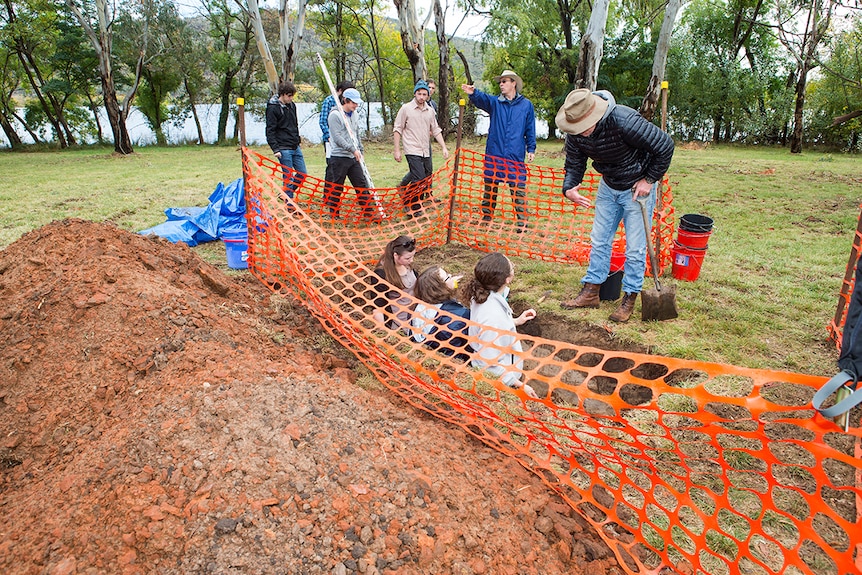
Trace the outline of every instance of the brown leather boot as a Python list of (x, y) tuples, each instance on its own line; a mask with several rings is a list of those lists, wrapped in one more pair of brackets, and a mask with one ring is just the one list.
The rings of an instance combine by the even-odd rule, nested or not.
[(623, 323), (628, 321), (633, 312), (638, 293), (625, 293), (621, 301), (619, 306), (615, 312), (608, 317), (611, 321)]
[(596, 284), (585, 283), (582, 288), (578, 296), (573, 300), (561, 302), (561, 307), (564, 309), (589, 308), (598, 308), (600, 305), (599, 293), (600, 285)]

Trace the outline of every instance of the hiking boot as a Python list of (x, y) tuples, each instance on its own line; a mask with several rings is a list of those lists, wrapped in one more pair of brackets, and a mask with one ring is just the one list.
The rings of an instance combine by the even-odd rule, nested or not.
[(638, 293), (634, 292), (635, 293), (625, 293), (621, 301), (619, 306), (615, 312), (608, 317), (612, 321), (622, 323), (627, 322), (631, 316), (633, 312)]
[(600, 285), (596, 284), (584, 283), (581, 291), (575, 299), (561, 302), (561, 307), (564, 309), (589, 308), (598, 308), (600, 305), (599, 293)]

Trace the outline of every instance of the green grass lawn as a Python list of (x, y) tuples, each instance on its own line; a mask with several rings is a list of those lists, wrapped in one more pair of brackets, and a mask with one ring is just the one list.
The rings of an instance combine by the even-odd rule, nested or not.
[[(834, 313), (862, 202), (862, 164), (857, 156), (808, 152), (794, 156), (782, 148), (678, 146), (669, 174), (677, 216), (693, 212), (713, 217), (715, 224), (698, 282), (678, 282), (679, 320), (645, 324), (638, 319), (614, 328), (615, 336), (650, 346), (656, 353), (683, 358), (825, 375), (835, 372), (836, 349), (825, 341), (827, 324)], [(241, 176), (240, 152), (234, 147), (149, 148), (138, 148), (131, 157), (114, 156), (109, 149), (13, 153), (0, 151), (0, 180), (5, 184), (0, 195), (0, 248), (9, 245), (25, 233), (51, 221), (71, 217), (111, 222), (128, 231), (137, 231), (163, 222), (166, 207), (204, 206), (218, 182), (228, 183)], [(556, 301), (577, 292), (584, 267), (521, 261), (519, 270), (527, 266), (531, 273), (519, 275), (518, 288), (528, 299), (552, 288), (556, 295), (536, 307), (541, 311), (561, 314), (604, 326), (611, 308), (562, 312)], [(391, 142), (368, 143), (365, 157), (377, 187), (394, 186), (407, 170), (406, 164), (393, 161)], [(561, 168), (564, 159), (560, 140), (539, 144), (536, 163)], [(304, 150), (310, 174), (324, 177), (323, 147), (305, 145)], [(214, 243), (196, 248), (208, 262), (224, 262), (223, 247)], [(464, 146), (482, 151), (483, 141), (472, 140)], [(435, 143), (435, 166), (443, 162)], [(269, 155), (268, 148), (255, 149)]]

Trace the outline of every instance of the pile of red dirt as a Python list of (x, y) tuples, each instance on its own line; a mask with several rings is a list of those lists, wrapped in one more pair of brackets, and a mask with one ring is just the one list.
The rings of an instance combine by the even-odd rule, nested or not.
[(185, 246), (129, 233), (109, 225), (68, 219), (33, 231), (0, 253), (0, 516), (0, 572), (60, 575), (110, 573), (314, 573), (591, 574), (622, 573), (610, 551), (587, 523), (529, 472), (460, 431), (408, 406), (381, 387), (355, 385), (361, 364), (340, 346), (332, 346), (317, 323), (299, 304), (272, 294), (247, 273), (229, 277)]

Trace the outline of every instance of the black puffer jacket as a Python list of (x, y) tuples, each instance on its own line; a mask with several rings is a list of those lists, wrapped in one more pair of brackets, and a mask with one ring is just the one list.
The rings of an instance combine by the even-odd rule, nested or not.
[(667, 134), (645, 119), (634, 109), (616, 104), (611, 94), (604, 91), (595, 93), (609, 101), (609, 107), (591, 135), (587, 137), (569, 134), (566, 138), (566, 156), (565, 167), (566, 173), (563, 185), (563, 192), (581, 183), (585, 174), (588, 157), (593, 160), (593, 169), (602, 174), (607, 185), (616, 190), (629, 190), (641, 177), (651, 183), (661, 179), (670, 165), (674, 149), (674, 142)]

